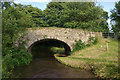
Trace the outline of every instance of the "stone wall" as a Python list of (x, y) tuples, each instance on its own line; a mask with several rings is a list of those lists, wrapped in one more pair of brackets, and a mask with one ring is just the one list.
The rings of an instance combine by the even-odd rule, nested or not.
[(84, 31), (80, 29), (75, 29), (63, 28), (49, 27), (40, 27), (42, 28), (37, 28), (35, 29), (29, 28), (27, 32), (28, 34), (23, 38), (25, 39), (29, 39), (26, 43), (25, 47), (28, 48), (33, 44), (38, 41), (42, 40), (43, 39), (54, 39), (62, 41), (66, 43), (67, 45), (68, 43), (68, 45), (71, 49), (71, 50), (73, 49), (73, 45), (75, 42), (75, 40), (79, 41), (77, 40), (81, 40), (86, 44), (87, 44), (89, 37), (95, 37), (95, 32)]

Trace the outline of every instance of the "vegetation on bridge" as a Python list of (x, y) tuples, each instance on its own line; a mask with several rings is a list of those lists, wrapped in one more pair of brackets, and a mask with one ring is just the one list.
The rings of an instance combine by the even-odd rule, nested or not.
[(76, 42), (73, 46), (73, 51), (70, 53), (72, 53), (79, 50), (85, 49), (85, 48), (90, 46), (94, 44), (97, 44), (98, 42), (98, 38), (96, 37), (89, 37), (88, 43), (85, 45), (86, 44), (81, 41), (83, 40), (75, 41)]

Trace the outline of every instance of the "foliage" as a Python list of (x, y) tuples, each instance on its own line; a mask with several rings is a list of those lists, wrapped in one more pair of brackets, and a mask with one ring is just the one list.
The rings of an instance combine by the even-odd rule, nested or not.
[[(11, 51), (11, 53), (7, 53), (4, 57), (3, 55), (3, 59), (2, 63), (3, 61), (2, 68), (3, 68), (2, 71), (2, 77), (5, 78), (9, 78), (13, 76), (12, 73), (12, 72), (15, 67), (29, 64), (32, 59), (32, 55), (26, 51), (25, 52), (22, 48), (19, 52), (17, 51)], [(13, 50), (12, 48), (11, 50)]]
[(10, 6), (11, 2), (1, 2), (0, 0), (0, 7), (3, 9), (7, 9), (5, 8), (12, 7)]
[(73, 47), (74, 45), (73, 50), (72, 52), (84, 49), (85, 48), (87, 47), (85, 46), (90, 46), (98, 43), (98, 38), (96, 37), (89, 37), (88, 43), (86, 44), (81, 41), (82, 40), (76, 41), (77, 42), (73, 45)]
[(112, 28), (113, 32), (116, 32), (114, 33), (119, 34), (120, 28), (120, 1), (115, 3), (115, 7), (111, 12), (112, 14), (110, 16), (113, 22), (114, 20), (115, 22), (115, 24), (112, 24)]
[(77, 40), (75, 44), (74, 45), (73, 52), (76, 51), (83, 49), (86, 47), (84, 43), (80, 40), (78, 42)]
[[(32, 18), (31, 17), (31, 21), (35, 22), (34, 23), (34, 26), (39, 27), (37, 26), (42, 26), (42, 27), (46, 26), (47, 27), (48, 26), (44, 20), (43, 19), (44, 15), (41, 10), (35, 7), (30, 6), (32, 5), (25, 6), (27, 5), (23, 5), (22, 9), (23, 8), (22, 10), (28, 14), (30, 14)], [(18, 4), (18, 6), (19, 6), (19, 5)]]
[[(9, 6), (11, 7), (5, 7), (7, 8), (3, 9), (2, 14), (2, 62), (3, 67), (2, 72), (2, 76), (3, 78), (7, 78), (12, 77), (12, 73), (13, 69), (17, 66), (29, 64), (32, 59), (32, 55), (29, 53), (27, 51), (24, 47), (25, 46), (23, 46), (25, 42), (21, 41), (20, 40), (21, 37), (25, 37), (23, 36), (20, 37), (18, 33), (24, 33), (25, 29), (28, 27), (32, 27), (34, 23), (31, 19), (31, 18), (30, 14), (26, 14), (23, 10), (22, 12), (21, 6), (14, 7), (14, 5)], [(23, 43), (19, 43), (19, 47), (15, 47), (15, 45), (14, 45), (16, 41), (22, 42)]]
[(98, 38), (96, 37), (89, 37), (89, 38), (87, 46), (94, 45), (92, 44), (97, 44), (98, 42)]
[(68, 28), (80, 28), (89, 30), (98, 31), (106, 32), (110, 31), (108, 29), (108, 25), (107, 21), (108, 17), (108, 12), (106, 12), (99, 6), (95, 6), (97, 5), (93, 2), (71, 2), (73, 3), (67, 2), (62, 2), (58, 3), (54, 2), (50, 2), (47, 6), (47, 7), (43, 12), (45, 15), (45, 21), (51, 26), (61, 27)]

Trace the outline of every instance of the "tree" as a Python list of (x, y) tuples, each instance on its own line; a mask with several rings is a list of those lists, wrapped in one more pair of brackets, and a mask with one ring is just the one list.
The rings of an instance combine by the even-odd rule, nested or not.
[(115, 24), (112, 25), (112, 29), (114, 33), (116, 33), (117, 36), (120, 32), (120, 1), (115, 3), (115, 7), (111, 12), (112, 14), (110, 16), (112, 21), (115, 21)]
[(60, 3), (56, 3), (52, 2), (48, 4), (47, 7), (43, 12), (45, 15), (44, 14), (45, 20), (47, 23), (48, 24), (51, 26), (55, 26), (58, 27), (63, 25), (60, 18), (61, 14), (61, 11), (63, 7)]
[(98, 31), (105, 31), (107, 30), (108, 32), (108, 26), (107, 21), (108, 17), (108, 13), (103, 10), (100, 6), (95, 6), (97, 5), (93, 2), (52, 2), (48, 4), (46, 9), (44, 11), (45, 16), (46, 20), (47, 23), (51, 26), (61, 27), (68, 28), (80, 28), (89, 30)]
[(102, 33), (103, 32), (109, 32), (108, 23), (107, 21), (109, 17), (108, 16), (108, 12), (104, 11), (102, 17), (101, 16), (102, 20), (100, 24), (101, 28)]
[(41, 27), (47, 26), (44, 24), (46, 24), (43, 19), (43, 14), (41, 10), (35, 7), (33, 7), (30, 5), (27, 6), (25, 5), (24, 9), (26, 13), (29, 13), (32, 17), (33, 22), (34, 20), (35, 26), (43, 26)]
[(15, 66), (24, 65), (30, 63), (30, 62), (32, 58), (31, 59), (31, 54), (27, 52), (27, 50), (23, 47), (25, 46), (22, 46), (24, 44), (21, 44), (24, 42), (20, 41), (23, 42), (19, 44), (22, 45), (20, 47), (16, 48), (14, 45), (16, 40), (17, 42), (19, 35), (18, 33), (21, 33), (21, 30), (23, 34), (24, 32), (22, 31), (29, 27), (32, 27), (34, 23), (32, 19), (32, 16), (29, 14), (28, 14), (21, 9), (23, 9), (22, 7), (24, 6), (20, 5), (15, 7), (15, 5), (10, 5), (10, 6), (5, 8), (4, 10), (3, 8), (2, 15), (2, 64), (3, 62), (2, 67), (3, 65), (2, 70), (2, 76), (3, 78), (7, 78), (11, 76), (11, 73)]
[(2, 6), (2, 9), (8, 9), (6, 8), (11, 7), (11, 3), (13, 2), (1, 2), (1, 5), (0, 6)]

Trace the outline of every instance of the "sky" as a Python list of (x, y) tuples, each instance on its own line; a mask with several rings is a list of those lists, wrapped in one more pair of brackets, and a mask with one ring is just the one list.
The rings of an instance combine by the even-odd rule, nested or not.
[[(20, 3), (24, 5), (30, 5), (30, 4), (35, 7), (36, 7), (42, 10), (42, 11), (46, 9), (47, 5), (51, 0), (14, 0), (15, 3)], [(104, 10), (108, 12), (108, 16), (110, 16), (111, 12), (110, 12), (113, 8), (114, 10), (115, 4), (115, 2), (118, 2), (120, 0), (98, 0), (97, 6), (99, 4), (100, 4)], [(112, 19), (108, 19), (108, 21), (107, 21), (109, 25), (109, 29), (111, 30), (110, 20)]]

